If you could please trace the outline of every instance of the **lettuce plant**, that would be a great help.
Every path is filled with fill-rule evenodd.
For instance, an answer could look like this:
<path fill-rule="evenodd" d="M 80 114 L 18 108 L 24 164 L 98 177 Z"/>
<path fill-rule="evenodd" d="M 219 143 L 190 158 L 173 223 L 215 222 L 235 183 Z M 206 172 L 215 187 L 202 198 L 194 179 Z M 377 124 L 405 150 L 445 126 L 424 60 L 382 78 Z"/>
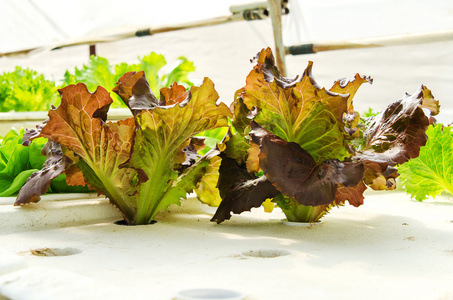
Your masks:
<path fill-rule="evenodd" d="M 36 71 L 19 67 L 16 67 L 14 71 L 2 73 L 0 76 L 0 112 L 19 111 L 34 111 L 47 110 L 52 104 L 56 105 L 59 99 L 55 82 L 47 79 Z"/>
<path fill-rule="evenodd" d="M 404 190 L 417 200 L 422 201 L 430 197 L 434 198 L 443 192 L 453 195 L 453 131 L 451 126 L 444 126 L 440 123 L 429 127 L 427 131 L 428 140 L 425 146 L 421 148 L 419 157 L 416 158 L 403 165 L 399 166 L 398 169 L 401 174 L 401 180 Z"/>
<path fill-rule="evenodd" d="M 32 174 L 18 195 L 15 205 L 21 205 L 38 201 L 43 191 L 47 189 L 50 179 L 64 172 L 67 177 L 68 184 L 87 185 L 101 194 L 106 195 L 121 212 L 126 223 L 132 225 L 151 223 L 158 212 L 179 201 L 195 188 L 209 168 L 212 159 L 218 152 L 216 147 L 200 158 L 195 151 L 202 146 L 203 142 L 193 136 L 203 131 L 226 126 L 231 112 L 224 103 L 217 103 L 218 95 L 211 80 L 206 77 L 200 87 L 192 86 L 188 92 L 185 87 L 175 83 L 170 88 L 161 88 L 159 101 L 153 94 L 143 72 L 127 72 L 119 79 L 118 84 L 113 90 L 131 110 L 133 117 L 115 122 L 106 122 L 109 107 L 112 103 L 110 93 L 100 86 L 91 94 L 83 82 L 60 89 L 61 99 L 60 107 L 49 110 L 49 117 L 47 122 L 33 131 L 28 131 L 26 139 L 32 140 L 38 137 L 47 137 L 51 144 L 48 158 L 42 170 Z"/>
<path fill-rule="evenodd" d="M 17 193 L 31 174 L 41 169 L 46 160 L 45 152 L 49 149 L 45 146 L 46 142 L 46 138 L 39 138 L 35 140 L 27 147 L 22 144 L 24 129 L 17 130 L 12 128 L 0 141 L 0 197 L 6 197 L 11 196 Z M 66 184 L 65 175 L 62 174 L 51 181 L 48 192 L 88 192 L 87 187 L 75 186 L 69 186 Z"/>
<path fill-rule="evenodd" d="M 62 86 L 66 86 L 80 82 L 85 84 L 90 91 L 94 91 L 99 85 L 110 91 L 114 88 L 117 80 L 121 75 L 131 71 L 142 70 L 144 71 L 149 85 L 152 92 L 158 94 L 161 88 L 170 86 L 174 82 L 187 87 L 194 85 L 188 78 L 188 74 L 195 70 L 193 63 L 182 56 L 172 65 L 167 65 L 167 61 L 163 55 L 152 52 L 150 54 L 138 58 L 138 64 L 129 64 L 124 62 L 113 66 L 106 58 L 98 56 L 91 56 L 89 62 L 81 68 L 75 68 L 73 72 L 67 71 L 64 75 Z M 111 96 L 113 100 L 112 107 L 126 107 L 123 101 L 112 91 Z"/>
<path fill-rule="evenodd" d="M 363 83 L 372 82 L 371 78 L 357 74 L 352 80 L 339 80 L 328 90 L 319 86 L 312 75 L 312 61 L 302 75 L 292 79 L 281 76 L 269 47 L 261 51 L 255 59 L 256 64 L 247 77 L 245 86 L 237 91 L 233 105 L 234 116 L 232 122 L 236 132 L 229 137 L 225 150 L 219 155 L 222 159 L 219 171 L 220 175 L 218 184 L 222 200 L 212 220 L 219 223 L 230 218 L 232 212 L 237 214 L 271 201 L 282 209 L 289 221 L 312 222 L 318 221 L 332 206 L 343 205 L 346 201 L 355 206 L 363 204 L 363 193 L 368 186 L 374 189 L 393 189 L 398 175 L 396 167 L 418 156 L 420 148 L 427 141 L 426 130 L 430 122 L 422 108 L 428 108 L 434 116 L 438 113 L 439 105 L 425 85 L 416 92 L 390 104 L 384 111 L 362 123 L 359 114 L 353 110 L 353 96 Z"/>
<path fill-rule="evenodd" d="M 22 139 L 24 130 L 19 130 L 11 129 L 2 139 L 0 145 L 0 185 L 1 191 L 0 196 L 3 197 L 9 196 L 17 193 L 30 175 L 32 173 L 40 169 L 45 161 L 45 156 L 41 155 L 41 150 L 45 142 L 45 139 L 38 139 L 29 147 L 22 146 Z"/>

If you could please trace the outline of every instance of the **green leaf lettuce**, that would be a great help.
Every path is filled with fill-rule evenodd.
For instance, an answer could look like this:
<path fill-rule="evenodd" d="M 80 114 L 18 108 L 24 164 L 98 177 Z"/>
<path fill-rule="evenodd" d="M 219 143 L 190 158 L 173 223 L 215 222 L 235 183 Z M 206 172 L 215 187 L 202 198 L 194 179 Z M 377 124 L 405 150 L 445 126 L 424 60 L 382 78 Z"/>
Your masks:
<path fill-rule="evenodd" d="M 421 148 L 419 156 L 415 159 L 411 160 L 407 163 L 398 167 L 400 173 L 403 188 L 414 198 L 419 201 L 423 201 L 429 197 L 435 197 L 445 191 L 453 195 L 453 132 L 451 126 L 443 126 L 440 124 L 430 126 L 427 131 L 428 140 L 425 146 Z"/>

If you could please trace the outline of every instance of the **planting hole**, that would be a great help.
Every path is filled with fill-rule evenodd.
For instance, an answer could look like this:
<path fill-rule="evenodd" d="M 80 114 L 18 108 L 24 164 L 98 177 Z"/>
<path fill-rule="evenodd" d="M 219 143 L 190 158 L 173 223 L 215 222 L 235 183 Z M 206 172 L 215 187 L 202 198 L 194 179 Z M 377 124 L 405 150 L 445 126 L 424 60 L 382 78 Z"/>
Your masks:
<path fill-rule="evenodd" d="M 120 221 L 115 221 L 114 224 L 116 225 L 131 226 L 142 226 L 140 225 L 131 225 L 127 224 L 125 220 L 118 220 Z M 150 225 L 157 223 L 158 222 L 154 220 L 152 221 L 148 224 L 145 224 L 145 226 Z"/>
<path fill-rule="evenodd" d="M 35 256 L 68 256 L 77 254 L 82 253 L 82 251 L 78 249 L 74 248 L 37 248 L 39 249 L 34 249 L 30 250 L 31 254 Z"/>
<path fill-rule="evenodd" d="M 242 256 L 250 257 L 263 258 L 272 258 L 289 255 L 292 254 L 288 251 L 284 250 L 277 250 L 273 249 L 269 250 L 264 249 L 266 250 L 253 250 L 247 251 L 242 253 Z"/>
<path fill-rule="evenodd" d="M 219 299 L 226 300 L 240 300 L 244 299 L 245 295 L 236 291 L 223 289 L 208 288 L 206 289 L 193 289 L 181 291 L 176 295 L 176 300 L 221 300 Z"/>

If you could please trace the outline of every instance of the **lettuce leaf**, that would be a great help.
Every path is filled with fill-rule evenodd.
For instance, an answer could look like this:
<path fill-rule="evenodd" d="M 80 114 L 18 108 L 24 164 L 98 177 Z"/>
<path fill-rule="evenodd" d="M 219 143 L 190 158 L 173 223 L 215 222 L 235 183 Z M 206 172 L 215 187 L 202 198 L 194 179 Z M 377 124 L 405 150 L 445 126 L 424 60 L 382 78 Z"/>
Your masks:
<path fill-rule="evenodd" d="M 441 123 L 436 125 L 431 125 L 426 132 L 429 137 L 425 146 L 421 148 L 420 155 L 415 159 L 411 160 L 405 164 L 398 167 L 401 177 L 402 185 L 405 191 L 418 201 L 422 201 L 430 197 L 435 197 L 445 191 L 453 195 L 453 131 L 451 126 L 442 126 Z"/>
<path fill-rule="evenodd" d="M 44 137 L 61 145 L 63 156 L 59 159 L 66 162 L 58 170 L 74 170 L 75 167 L 83 171 L 85 180 L 89 183 L 89 187 L 96 190 L 100 193 L 107 195 L 110 199 L 124 214 L 126 218 L 132 218 L 134 214 L 133 202 L 127 201 L 128 194 L 134 194 L 129 181 L 138 174 L 135 169 L 119 167 L 129 160 L 134 136 L 134 122 L 132 118 L 113 123 L 105 123 L 107 110 L 112 102 L 108 92 L 100 86 L 92 95 L 84 84 L 80 83 L 59 90 L 61 97 L 61 103 L 58 108 L 49 110 L 49 119 L 41 130 L 38 137 Z M 32 199 L 38 200 L 38 192 L 32 195 L 34 185 L 38 185 L 35 180 L 31 180 L 22 188 L 15 205 L 27 204 Z M 66 173 L 68 182 L 85 184 L 79 180 L 74 180 L 77 172 Z M 47 176 L 40 179 L 34 176 L 39 181 L 41 186 L 49 185 Z M 70 169 L 71 164 L 77 165 Z"/>
<path fill-rule="evenodd" d="M 220 157 L 216 155 L 210 159 L 209 163 L 206 167 L 206 171 L 204 175 L 197 184 L 194 190 L 197 195 L 199 200 L 203 203 L 213 207 L 218 207 L 222 200 L 220 196 L 219 192 L 217 188 L 217 184 L 219 176 L 219 170 L 221 162 Z"/>
<path fill-rule="evenodd" d="M 426 131 L 430 122 L 422 109 L 428 109 L 433 117 L 439 113 L 439 102 L 435 100 L 430 90 L 423 85 L 412 95 L 406 94 L 403 98 L 392 103 L 382 112 L 368 120 L 368 123 L 363 135 L 362 147 L 353 155 L 353 159 L 359 161 L 363 161 L 367 167 L 365 182 L 371 187 L 375 189 L 391 189 L 395 188 L 395 179 L 398 175 L 395 166 L 403 164 L 414 158 L 418 157 L 421 147 L 425 145 L 428 138 Z M 378 184 L 379 180 L 384 184 Z"/>
<path fill-rule="evenodd" d="M 63 174 L 67 164 L 71 164 L 70 160 L 64 156 L 59 144 L 49 140 L 42 149 L 42 153 L 47 156 L 41 170 L 32 170 L 26 179 L 26 188 L 20 189 L 16 200 L 15 205 L 21 205 L 30 202 L 37 202 L 41 199 L 39 197 L 47 192 L 51 185 L 51 181 Z"/>
<path fill-rule="evenodd" d="M 426 130 L 429 125 L 429 120 L 425 115 L 423 108 L 429 109 L 433 117 L 439 113 L 439 105 L 438 101 L 434 99 L 430 90 L 422 85 L 419 90 L 412 95 L 406 94 L 404 98 L 390 104 L 383 112 L 372 118 L 369 126 L 364 132 L 365 144 L 361 150 L 375 153 L 385 153 L 385 154 L 390 165 L 403 164 L 412 158 L 417 157 L 421 147 L 425 144 L 427 140 Z"/>
<path fill-rule="evenodd" d="M 89 60 L 88 64 L 84 65 L 80 69 L 75 66 L 73 74 L 68 69 L 65 73 L 62 85 L 66 86 L 79 83 L 84 83 L 90 91 L 94 91 L 99 85 L 110 91 L 115 85 L 116 80 L 114 72 L 112 67 L 107 59 L 103 57 L 99 56 L 91 56 Z"/>
<path fill-rule="evenodd" d="M 265 176 L 258 177 L 254 174 L 247 171 L 245 165 L 238 165 L 234 159 L 227 157 L 223 152 L 219 155 L 222 159 L 219 171 L 219 178 L 218 185 L 220 194 L 222 200 L 211 221 L 220 223 L 231 218 L 231 212 L 238 214 L 245 211 L 249 211 L 254 207 L 259 207 L 267 199 L 277 196 L 280 192 L 269 182 Z"/>

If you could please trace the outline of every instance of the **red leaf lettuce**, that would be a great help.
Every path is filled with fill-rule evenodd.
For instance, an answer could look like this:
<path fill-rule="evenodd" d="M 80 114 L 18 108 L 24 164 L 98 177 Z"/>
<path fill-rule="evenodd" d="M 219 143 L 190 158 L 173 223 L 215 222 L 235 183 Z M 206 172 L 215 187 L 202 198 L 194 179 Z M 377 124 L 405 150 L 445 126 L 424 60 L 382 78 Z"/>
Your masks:
<path fill-rule="evenodd" d="M 412 96 L 406 95 L 403 99 L 390 104 L 387 109 L 365 124 L 360 124 L 360 115 L 354 111 L 352 99 L 361 84 L 373 81 L 368 77 L 357 75 L 351 81 L 344 79 L 335 82 L 330 91 L 320 87 L 313 78 L 311 61 L 302 75 L 292 79 L 283 77 L 276 66 L 271 50 L 267 48 L 262 50 L 255 59 L 256 64 L 247 77 L 245 87 L 237 91 L 233 105 L 234 117 L 232 122 L 237 132 L 227 143 L 223 153 L 220 171 L 219 186 L 223 200 L 212 220 L 219 223 L 231 217 L 230 212 L 239 213 L 261 205 L 267 199 L 271 199 L 280 206 L 290 221 L 318 221 L 333 205 L 343 205 L 346 201 L 355 206 L 363 204 L 363 194 L 367 185 L 375 189 L 392 189 L 398 175 L 395 166 L 419 155 L 419 150 L 426 142 L 425 132 L 430 122 L 421 108 L 429 108 L 433 116 L 438 113 L 439 106 L 429 90 L 423 86 Z M 250 197 L 256 192 L 257 183 L 267 187 L 260 190 L 259 197 L 251 202 Z"/>
<path fill-rule="evenodd" d="M 216 147 L 202 157 L 186 153 L 200 141 L 190 142 L 194 135 L 205 130 L 226 126 L 231 113 L 224 103 L 217 104 L 218 95 L 211 80 L 206 77 L 200 87 L 193 87 L 188 91 L 182 86 L 175 84 L 168 88 L 162 88 L 159 100 L 152 93 L 143 72 L 128 72 L 121 77 L 113 91 L 118 94 L 133 113 L 133 117 L 115 122 L 107 122 L 107 113 L 112 100 L 108 91 L 100 87 L 93 93 L 89 92 L 84 84 L 71 85 L 60 90 L 61 102 L 59 108 L 49 110 L 49 119 L 43 128 L 38 128 L 37 134 L 31 135 L 30 139 L 41 136 L 61 145 L 62 157 L 53 169 L 39 171 L 41 175 L 30 178 L 19 194 L 15 205 L 20 205 L 39 200 L 40 192 L 31 192 L 30 186 L 47 185 L 47 178 L 55 176 L 43 174 L 66 172 L 68 184 L 86 184 L 99 193 L 107 196 L 113 204 L 119 208 L 127 224 L 147 224 L 152 222 L 157 212 L 167 208 L 171 203 L 179 204 L 179 200 L 194 189 L 206 171 L 211 159 L 218 153 Z"/>

